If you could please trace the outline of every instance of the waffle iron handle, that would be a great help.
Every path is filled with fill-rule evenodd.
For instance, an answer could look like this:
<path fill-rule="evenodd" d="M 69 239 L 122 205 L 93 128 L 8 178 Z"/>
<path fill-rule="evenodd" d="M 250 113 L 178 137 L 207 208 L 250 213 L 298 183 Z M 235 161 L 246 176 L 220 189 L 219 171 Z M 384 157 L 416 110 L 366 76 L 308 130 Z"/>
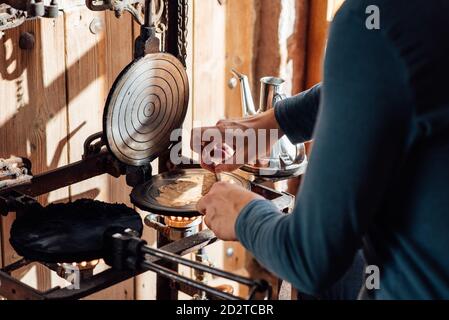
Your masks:
<path fill-rule="evenodd" d="M 157 215 L 151 214 L 147 216 L 146 216 L 144 220 L 145 225 L 149 226 L 149 227 L 154 229 L 161 233 L 163 235 L 167 237 L 170 235 L 170 227 L 167 226 L 157 221 Z"/>
<path fill-rule="evenodd" d="M 260 184 L 251 183 L 251 191 L 252 191 L 262 196 L 266 199 L 271 201 L 279 210 L 287 214 L 293 206 L 295 197 L 288 193 L 284 192 L 280 192 L 267 187 Z"/>

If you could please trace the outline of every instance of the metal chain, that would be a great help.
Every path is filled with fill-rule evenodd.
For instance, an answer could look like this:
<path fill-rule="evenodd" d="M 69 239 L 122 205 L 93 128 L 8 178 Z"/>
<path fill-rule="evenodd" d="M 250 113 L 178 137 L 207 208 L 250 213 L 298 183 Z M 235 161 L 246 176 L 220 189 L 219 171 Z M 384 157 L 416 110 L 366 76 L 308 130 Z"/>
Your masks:
<path fill-rule="evenodd" d="M 187 52 L 187 48 L 188 44 L 187 40 L 188 34 L 187 26 L 188 24 L 188 11 L 189 9 L 188 4 L 188 0 L 178 0 L 178 48 L 179 58 L 186 68 Z"/>
<path fill-rule="evenodd" d="M 183 46 L 184 58 L 185 63 L 184 64 L 186 67 L 187 63 L 187 57 L 188 39 L 188 28 L 189 10 L 188 0 L 183 0 L 185 1 L 184 12 L 185 21 L 184 24 L 184 42 Z"/>
<path fill-rule="evenodd" d="M 166 52 L 166 48 L 168 35 L 169 17 L 169 9 L 168 4 L 169 0 L 163 0 L 164 9 L 165 15 L 164 23 L 160 23 L 163 27 L 161 31 L 161 50 L 162 52 Z"/>

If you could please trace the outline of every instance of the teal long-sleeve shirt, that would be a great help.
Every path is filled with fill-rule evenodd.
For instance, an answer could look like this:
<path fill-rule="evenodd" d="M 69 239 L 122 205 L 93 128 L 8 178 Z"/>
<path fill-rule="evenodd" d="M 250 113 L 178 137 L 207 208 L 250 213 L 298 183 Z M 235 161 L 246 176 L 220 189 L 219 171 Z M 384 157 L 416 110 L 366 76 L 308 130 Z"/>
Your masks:
<path fill-rule="evenodd" d="M 332 24 L 325 61 L 323 84 L 276 105 L 276 117 L 282 129 L 292 142 L 298 143 L 310 139 L 313 132 L 314 144 L 307 171 L 292 214 L 283 216 L 269 201 L 255 200 L 243 209 L 236 223 L 236 233 L 239 240 L 266 267 L 305 293 L 316 294 L 329 287 L 342 276 L 351 263 L 357 250 L 363 247 L 367 264 L 379 266 L 380 273 L 380 289 L 371 291 L 371 297 L 378 299 L 449 299 L 449 117 L 449 27 L 446 16 L 449 11 L 449 0 L 347 0 Z M 367 8 L 370 4 L 378 7 L 380 15 L 380 29 L 367 29 Z"/>

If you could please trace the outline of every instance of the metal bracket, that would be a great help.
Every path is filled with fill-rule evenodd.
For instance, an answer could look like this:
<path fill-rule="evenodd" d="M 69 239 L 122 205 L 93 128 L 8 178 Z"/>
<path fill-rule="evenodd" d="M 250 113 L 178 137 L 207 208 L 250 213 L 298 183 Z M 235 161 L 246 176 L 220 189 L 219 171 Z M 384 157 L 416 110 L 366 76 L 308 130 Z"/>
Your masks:
<path fill-rule="evenodd" d="M 49 5 L 45 5 L 43 0 L 4 0 L 0 5 L 0 36 L 2 31 L 16 27 L 24 23 L 26 19 L 37 17 L 54 18 L 58 16 L 59 6 L 56 0 L 51 0 Z"/>
<path fill-rule="evenodd" d="M 9 29 L 16 27 L 20 25 L 25 21 L 26 17 L 27 17 L 26 12 L 14 9 L 14 8 L 6 4 L 2 3 L 1 5 L 0 3 L 0 32 Z"/>
<path fill-rule="evenodd" d="M 5 216 L 11 212 L 16 212 L 21 210 L 30 208 L 34 207 L 37 208 L 41 208 L 41 205 L 37 201 L 37 200 L 24 194 L 22 194 L 13 190 L 5 194 L 0 195 L 0 214 Z"/>
<path fill-rule="evenodd" d="M 144 4 L 144 0 L 86 0 L 86 5 L 90 10 L 95 11 L 102 11 L 109 10 L 114 11 L 116 18 L 121 17 L 125 11 L 129 12 L 138 23 L 142 25 L 144 22 L 144 17 L 142 9 Z"/>

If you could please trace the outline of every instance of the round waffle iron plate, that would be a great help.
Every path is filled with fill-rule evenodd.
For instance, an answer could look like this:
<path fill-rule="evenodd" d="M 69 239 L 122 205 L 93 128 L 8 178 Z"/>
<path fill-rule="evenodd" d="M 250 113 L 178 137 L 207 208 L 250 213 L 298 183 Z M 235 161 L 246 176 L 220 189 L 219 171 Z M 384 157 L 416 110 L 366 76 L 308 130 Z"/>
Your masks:
<path fill-rule="evenodd" d="M 146 211 L 165 216 L 188 217 L 194 217 L 202 215 L 196 210 L 196 203 L 191 203 L 187 205 L 176 207 L 171 207 L 161 204 L 157 199 L 160 195 L 160 188 L 167 185 L 175 183 L 181 178 L 185 179 L 191 178 L 198 175 L 203 176 L 211 173 L 203 169 L 186 169 L 184 170 L 178 170 L 164 173 L 152 177 L 150 181 L 134 188 L 131 194 L 131 201 L 139 208 Z M 250 190 L 250 184 L 248 181 L 241 177 L 231 173 L 220 173 L 220 180 L 236 184 Z"/>
<path fill-rule="evenodd" d="M 10 242 L 18 254 L 29 260 L 49 263 L 74 262 L 82 262 L 104 258 L 106 253 L 105 242 L 105 235 L 123 231 L 129 228 L 141 235 L 143 228 L 141 217 L 132 209 L 124 205 L 110 204 L 92 200 L 83 199 L 67 204 L 52 204 L 39 210 L 34 209 L 29 212 L 23 212 L 14 222 L 11 229 Z"/>
<path fill-rule="evenodd" d="M 170 137 L 173 131 L 181 127 L 187 111 L 189 98 L 189 87 L 187 74 L 181 62 L 172 55 L 165 53 L 153 53 L 140 58 L 134 61 L 124 69 L 115 82 L 109 94 L 105 107 L 103 119 L 103 127 L 107 145 L 111 152 L 117 159 L 126 164 L 136 166 L 144 165 L 149 163 L 170 147 Z"/>

